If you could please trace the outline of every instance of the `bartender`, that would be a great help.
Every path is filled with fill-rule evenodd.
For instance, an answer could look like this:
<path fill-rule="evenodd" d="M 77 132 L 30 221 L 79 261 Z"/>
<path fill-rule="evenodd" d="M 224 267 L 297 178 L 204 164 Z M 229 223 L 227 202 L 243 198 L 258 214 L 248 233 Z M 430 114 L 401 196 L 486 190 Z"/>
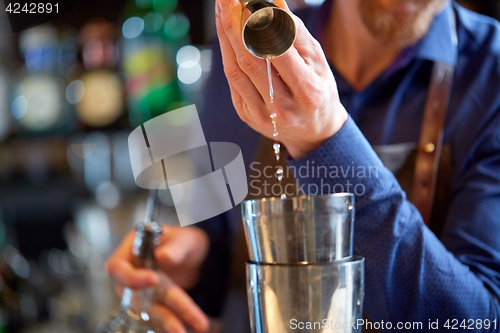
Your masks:
<path fill-rule="evenodd" d="M 239 0 L 218 0 L 215 8 L 219 47 L 215 49 L 211 78 L 206 87 L 202 125 L 208 140 L 234 142 L 240 146 L 247 164 L 260 159 L 262 149 L 273 137 L 272 112 L 277 114 L 279 140 L 289 151 L 285 163 L 298 169 L 310 165 L 375 170 L 376 174 L 338 173 L 336 177 L 320 175 L 296 176 L 300 186 L 308 195 L 314 189 L 350 184 L 356 195 L 356 219 L 354 235 L 354 253 L 365 257 L 365 316 L 373 322 L 423 322 L 426 329 L 428 321 L 468 323 L 500 320 L 500 27 L 497 21 L 471 12 L 448 0 L 328 0 L 321 6 L 302 9 L 293 16 L 297 27 L 296 42 L 286 53 L 273 60 L 274 103 L 270 101 L 266 61 L 253 56 L 245 48 L 242 39 L 242 8 Z M 167 228 L 156 254 L 162 268 L 178 285 L 153 307 L 153 320 L 170 332 L 185 332 L 186 323 L 198 332 L 207 332 L 209 324 L 205 314 L 216 315 L 222 306 L 233 236 L 242 222 L 237 208 L 191 228 Z M 129 235 L 108 261 L 108 271 L 118 284 L 140 288 L 155 285 L 158 279 L 154 272 L 133 269 L 128 256 L 133 237 Z M 499 327 L 481 325 L 479 331 L 494 332 Z M 284 2 L 276 0 L 275 4 L 285 8 Z M 468 330 L 457 325 L 458 332 Z"/>

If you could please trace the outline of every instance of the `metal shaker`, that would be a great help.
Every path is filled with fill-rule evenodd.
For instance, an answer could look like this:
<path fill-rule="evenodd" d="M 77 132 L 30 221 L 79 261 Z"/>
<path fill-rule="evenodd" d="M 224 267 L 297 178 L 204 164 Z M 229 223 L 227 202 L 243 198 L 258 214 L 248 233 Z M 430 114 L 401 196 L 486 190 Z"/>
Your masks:
<path fill-rule="evenodd" d="M 310 333 L 314 332 L 321 333 L 356 333 L 361 332 L 361 327 L 353 326 L 362 316 L 362 305 L 364 294 L 364 258 L 354 256 L 347 260 L 330 262 L 319 264 L 302 264 L 278 265 L 247 263 L 247 280 L 249 284 L 247 289 L 251 326 L 251 331 L 255 333 L 293 332 Z"/>
<path fill-rule="evenodd" d="M 242 213 L 250 260 L 263 263 L 278 263 L 282 264 L 326 262 L 344 259 L 352 256 L 352 249 L 354 217 L 354 194 L 336 194 L 317 196 L 304 196 L 292 197 L 287 199 L 271 198 L 243 201 L 242 206 Z"/>
<path fill-rule="evenodd" d="M 243 28 L 242 34 L 244 44 L 248 51 L 257 57 L 265 59 L 278 57 L 287 51 L 293 45 L 296 35 L 296 27 L 293 18 L 284 10 L 271 3 L 274 1 L 258 0 L 253 0 L 249 1 L 241 1 L 245 8 L 249 9 L 252 14 L 246 21 Z"/>
<path fill-rule="evenodd" d="M 250 259 L 246 266 L 247 278 L 247 291 L 252 333 L 298 332 L 307 333 L 319 332 L 354 333 L 361 330 L 351 324 L 362 318 L 362 309 L 364 294 L 364 259 L 353 254 L 354 195 L 345 193 L 318 196 L 301 196 L 284 199 L 276 198 L 243 201 L 242 210 L 245 233 Z"/>

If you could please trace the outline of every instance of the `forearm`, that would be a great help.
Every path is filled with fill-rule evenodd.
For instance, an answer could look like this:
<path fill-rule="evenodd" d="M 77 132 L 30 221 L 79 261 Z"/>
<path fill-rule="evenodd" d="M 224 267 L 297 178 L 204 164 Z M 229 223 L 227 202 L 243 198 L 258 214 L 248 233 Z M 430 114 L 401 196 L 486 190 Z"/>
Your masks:
<path fill-rule="evenodd" d="M 492 296 L 479 277 L 447 250 L 444 246 L 423 223 L 420 215 L 414 206 L 406 200 L 405 195 L 391 172 L 385 168 L 352 120 L 350 118 L 345 126 L 334 136 L 317 150 L 300 159 L 288 162 L 297 170 L 309 162 L 309 168 L 316 168 L 314 177 L 301 177 L 305 173 L 295 172 L 304 192 L 309 193 L 320 190 L 328 190 L 327 183 L 332 191 L 347 191 L 356 193 L 356 213 L 354 247 L 356 253 L 366 258 L 365 279 L 366 292 L 365 303 L 365 310 L 371 321 L 422 321 L 425 329 L 429 319 L 439 319 L 442 325 L 448 319 L 497 319 L 499 311 L 497 300 Z M 327 167 L 327 178 L 324 172 L 319 172 L 321 166 Z"/>

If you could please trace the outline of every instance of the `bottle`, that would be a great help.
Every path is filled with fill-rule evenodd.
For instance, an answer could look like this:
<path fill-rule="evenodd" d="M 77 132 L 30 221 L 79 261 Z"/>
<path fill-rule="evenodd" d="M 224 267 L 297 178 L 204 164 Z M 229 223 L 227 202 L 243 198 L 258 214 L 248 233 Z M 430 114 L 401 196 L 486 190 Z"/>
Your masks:
<path fill-rule="evenodd" d="M 13 72 L 11 97 L 13 97 L 11 106 L 12 114 L 20 128 L 27 132 L 39 132 L 46 133 L 65 129 L 69 122 L 67 109 L 68 105 L 64 101 L 64 87 L 62 79 L 57 74 L 57 55 L 60 48 L 57 29 L 50 25 L 41 25 L 25 31 L 19 37 L 19 47 L 24 59 L 24 65 Z"/>
<path fill-rule="evenodd" d="M 150 320 L 148 312 L 153 300 L 154 289 L 150 288 L 142 290 L 132 290 L 128 288 L 124 288 L 121 303 L 119 307 L 111 313 L 109 317 L 99 325 L 95 333 L 154 333 L 150 324 Z M 145 221 L 137 226 L 137 233 L 134 241 L 133 252 L 135 260 L 135 266 L 140 268 L 155 269 L 155 265 L 153 252 L 159 241 L 159 237 L 161 233 L 161 228 L 157 221 L 159 214 L 159 206 L 160 204 L 156 190 L 150 190 L 147 204 Z"/>
<path fill-rule="evenodd" d="M 71 103 L 75 105 L 76 113 L 81 123 L 90 128 L 103 128 L 115 124 L 120 118 L 124 110 L 124 91 L 122 79 L 118 72 L 118 47 L 116 43 L 116 26 L 102 19 L 98 18 L 88 22 L 81 28 L 80 39 L 82 46 L 82 57 L 85 70 L 77 80 L 71 82 L 68 86 L 72 99 Z"/>

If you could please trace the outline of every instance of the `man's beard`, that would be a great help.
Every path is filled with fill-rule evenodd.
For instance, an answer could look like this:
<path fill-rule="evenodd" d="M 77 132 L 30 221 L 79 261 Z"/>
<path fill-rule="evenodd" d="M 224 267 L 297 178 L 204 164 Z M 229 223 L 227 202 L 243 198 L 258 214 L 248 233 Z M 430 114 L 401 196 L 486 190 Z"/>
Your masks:
<path fill-rule="evenodd" d="M 359 7 L 362 19 L 369 32 L 376 38 L 381 40 L 389 45 L 402 48 L 412 45 L 425 35 L 429 28 L 437 11 L 443 4 L 445 0 L 431 0 L 420 9 L 413 13 L 404 15 L 390 12 L 381 6 L 377 0 L 360 0 Z M 410 1 L 402 0 L 402 3 Z"/>

